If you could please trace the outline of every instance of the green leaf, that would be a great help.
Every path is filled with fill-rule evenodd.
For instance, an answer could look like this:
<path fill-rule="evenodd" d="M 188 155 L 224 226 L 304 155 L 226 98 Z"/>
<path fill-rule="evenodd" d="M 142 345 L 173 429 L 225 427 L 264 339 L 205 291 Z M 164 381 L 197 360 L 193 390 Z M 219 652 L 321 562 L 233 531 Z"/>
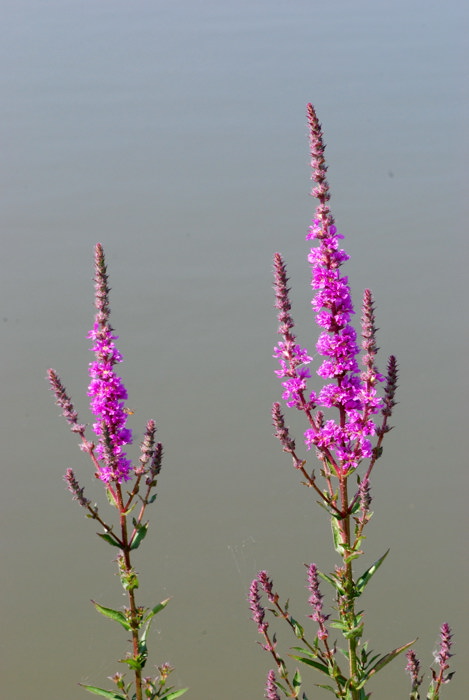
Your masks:
<path fill-rule="evenodd" d="M 97 533 L 99 537 L 113 546 L 120 548 L 121 547 L 120 543 L 116 541 L 115 537 L 107 533 Z"/>
<path fill-rule="evenodd" d="M 335 589 L 336 589 L 340 596 L 341 595 L 345 595 L 345 591 L 343 587 L 339 581 L 337 581 L 337 579 L 327 575 L 319 571 L 318 572 L 318 576 L 325 581 L 329 583 Z"/>
<path fill-rule="evenodd" d="M 321 663 L 315 661 L 311 659 L 298 656 L 291 655 L 291 659 L 292 658 L 305 664 L 313 667 L 325 674 L 329 676 L 329 670 L 327 666 Z"/>
<path fill-rule="evenodd" d="M 368 679 L 373 675 L 377 673 L 395 658 L 404 651 L 413 645 L 418 639 L 414 639 L 414 640 L 386 654 L 377 661 L 367 674 L 366 677 Z"/>
<path fill-rule="evenodd" d="M 316 686 L 328 690 L 334 694 L 336 694 L 336 690 L 332 687 L 328 685 L 316 684 L 315 684 Z"/>
<path fill-rule="evenodd" d="M 100 688 L 83 684 L 78 684 L 90 692 L 112 700 L 126 700 L 126 698 L 112 691 L 108 691 Z"/>
<path fill-rule="evenodd" d="M 343 631 L 343 635 L 345 639 L 356 639 L 361 637 L 363 633 L 364 623 L 361 623 L 349 629 L 344 629 Z"/>
<path fill-rule="evenodd" d="M 352 508 L 351 513 L 353 515 L 359 511 L 361 506 L 360 501 L 360 499 L 357 499 L 354 504 Z"/>
<path fill-rule="evenodd" d="M 179 697 L 183 695 L 186 691 L 187 692 L 188 688 L 184 688 L 168 694 L 161 696 L 160 700 L 174 700 Z"/>
<path fill-rule="evenodd" d="M 137 549 L 146 535 L 148 530 L 148 522 L 144 524 L 137 524 L 134 519 L 134 526 L 136 530 L 135 536 L 133 538 L 130 546 L 130 550 L 134 550 Z"/>
<path fill-rule="evenodd" d="M 108 501 L 111 506 L 116 507 L 116 501 L 111 492 L 109 488 L 106 488 L 105 491 L 106 497 Z"/>
<path fill-rule="evenodd" d="M 304 630 L 302 626 L 292 617 L 290 615 L 290 621 L 293 627 L 296 637 L 301 639 L 304 635 Z"/>
<path fill-rule="evenodd" d="M 341 537 L 341 532 L 336 518 L 332 516 L 331 521 L 332 531 L 333 537 L 334 547 L 338 554 L 342 557 L 346 554 L 346 550 L 344 548 Z"/>
<path fill-rule="evenodd" d="M 296 691 L 301 687 L 302 681 L 300 674 L 298 669 L 297 669 L 294 676 L 292 680 L 293 687 Z"/>
<path fill-rule="evenodd" d="M 317 659 L 317 653 L 314 652 L 308 649 L 301 647 L 291 647 L 292 650 L 298 651 L 305 655 L 315 659 L 316 657 Z"/>
<path fill-rule="evenodd" d="M 148 621 L 165 608 L 171 599 L 172 598 L 167 598 L 152 608 L 150 612 L 144 617 L 144 622 Z"/>
<path fill-rule="evenodd" d="M 119 661 L 120 663 L 124 663 L 128 665 L 130 669 L 134 670 L 141 670 L 145 664 L 146 659 L 142 664 L 142 659 L 139 657 L 136 659 L 132 657 L 128 657 L 130 658 L 120 659 Z"/>
<path fill-rule="evenodd" d="M 281 689 L 284 694 L 288 697 L 288 693 L 290 692 L 287 688 L 278 681 L 275 681 L 276 686 Z"/>
<path fill-rule="evenodd" d="M 351 561 L 360 557 L 361 556 L 361 552 L 357 551 L 352 551 L 348 556 L 344 558 L 344 563 L 347 564 L 351 562 Z"/>
<path fill-rule="evenodd" d="M 379 658 L 379 654 L 377 654 L 368 659 L 367 657 L 363 662 L 363 664 L 362 664 L 365 669 L 368 667 L 370 667 L 377 658 Z M 371 651 L 370 654 L 371 656 Z"/>
<path fill-rule="evenodd" d="M 142 669 L 146 661 L 148 655 L 147 646 L 147 636 L 154 616 L 163 609 L 164 609 L 170 600 L 169 598 L 163 601 L 157 605 L 148 613 L 144 619 L 145 627 L 140 637 L 138 646 L 140 655 L 143 662 Z"/>
<path fill-rule="evenodd" d="M 337 620 L 333 620 L 329 622 L 328 621 L 328 626 L 332 628 L 341 630 L 343 633 L 347 628 L 347 624 Z"/>
<path fill-rule="evenodd" d="M 357 581 L 355 585 L 355 589 L 357 597 L 362 594 L 364 589 L 374 574 L 381 565 L 388 554 L 390 550 L 388 549 L 378 560 L 371 565 Z"/>
<path fill-rule="evenodd" d="M 92 600 L 92 602 L 98 612 L 109 618 L 113 619 L 119 622 L 127 631 L 131 631 L 131 626 L 123 612 L 119 611 L 102 606 L 96 602 Z"/>

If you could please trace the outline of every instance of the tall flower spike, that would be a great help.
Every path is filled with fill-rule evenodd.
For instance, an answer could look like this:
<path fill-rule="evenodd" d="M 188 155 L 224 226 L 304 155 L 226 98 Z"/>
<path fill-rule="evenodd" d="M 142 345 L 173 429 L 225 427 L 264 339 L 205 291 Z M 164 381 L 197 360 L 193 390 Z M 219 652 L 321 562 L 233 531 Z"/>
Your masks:
<path fill-rule="evenodd" d="M 126 427 L 127 415 L 124 409 L 124 402 L 127 398 L 127 392 L 120 377 L 114 372 L 114 366 L 123 360 L 113 341 L 119 336 L 113 335 L 109 320 L 110 311 L 109 302 L 109 291 L 106 268 L 102 246 L 98 243 L 95 250 L 95 305 L 97 310 L 94 326 L 87 336 L 93 340 L 92 350 L 95 354 L 96 360 L 90 364 L 89 369 L 91 380 L 88 391 L 91 401 L 91 411 L 97 419 L 92 428 L 99 439 L 96 451 L 100 464 L 97 476 L 105 483 L 126 481 L 131 478 L 132 465 L 122 447 L 132 442 L 132 432 Z"/>
<path fill-rule="evenodd" d="M 377 432 L 369 416 L 377 411 L 381 404 L 375 397 L 373 384 L 379 376 L 373 368 L 369 381 L 364 382 L 360 377 L 357 359 L 359 352 L 355 331 L 350 322 L 354 312 L 348 278 L 340 274 L 340 267 L 349 257 L 339 244 L 343 236 L 338 233 L 327 202 L 330 198 L 329 187 L 325 175 L 326 169 L 321 128 L 312 105 L 308 105 L 308 120 L 310 128 L 311 161 L 313 172 L 312 177 L 317 184 L 311 193 L 320 200 L 307 239 L 319 240 L 319 246 L 311 249 L 308 258 L 312 268 L 312 288 L 316 291 L 311 305 L 316 313 L 316 322 L 322 329 L 315 349 L 325 358 L 317 371 L 318 375 L 331 382 L 324 384 L 316 403 L 325 408 L 336 408 L 339 412 L 339 421 L 327 420 L 321 428 L 312 427 L 305 432 L 305 441 L 308 448 L 315 446 L 321 452 L 328 451 L 335 461 L 334 470 L 339 474 L 345 474 L 356 468 L 362 460 L 371 456 L 372 450 L 369 438 Z M 370 300 L 367 311 L 368 316 L 372 316 L 372 304 Z M 374 326 L 366 330 L 374 335 Z"/>

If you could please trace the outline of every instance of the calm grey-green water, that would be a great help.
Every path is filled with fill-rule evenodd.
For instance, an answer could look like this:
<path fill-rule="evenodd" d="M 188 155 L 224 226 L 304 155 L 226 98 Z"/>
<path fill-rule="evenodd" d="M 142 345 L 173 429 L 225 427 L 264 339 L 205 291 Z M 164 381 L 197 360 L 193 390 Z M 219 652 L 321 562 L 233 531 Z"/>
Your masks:
<path fill-rule="evenodd" d="M 90 598 L 108 606 L 124 604 L 112 559 L 115 554 L 94 535 L 96 529 L 65 490 L 61 475 L 73 465 L 91 497 L 101 497 L 91 469 L 53 403 L 44 377 L 48 366 L 57 369 L 87 422 L 88 331 L 92 323 L 92 255 L 95 242 L 103 242 L 109 265 L 113 321 L 126 362 L 121 367 L 134 413 L 130 420 L 138 440 L 147 418 L 155 417 L 166 454 L 149 536 L 135 558 L 141 577 L 140 601 L 150 605 L 172 595 L 170 606 L 157 618 L 150 644 L 151 663 L 171 661 L 177 686 L 189 685 L 192 700 L 261 699 L 270 659 L 261 649 L 245 600 L 249 583 L 259 569 L 268 569 L 280 593 L 300 616 L 307 615 L 304 562 L 314 561 L 327 572 L 334 564 L 327 521 L 271 434 L 270 405 L 281 396 L 272 356 L 276 325 L 271 286 L 272 253 L 282 251 L 289 265 L 298 337 L 312 349 L 317 331 L 312 321 L 305 234 L 316 203 L 311 199 L 305 105 L 312 100 L 324 126 L 335 217 L 352 258 L 346 265 L 357 305 L 364 286 L 374 289 L 383 367 L 390 352 L 398 355 L 401 371 L 399 402 L 373 486 L 375 516 L 369 528 L 364 566 L 392 548 L 365 597 L 367 639 L 383 653 L 418 636 L 416 649 L 427 669 L 443 620 L 454 626 L 457 675 L 443 697 L 454 700 L 466 698 L 465 665 L 468 654 L 467 460 L 467 310 L 468 6 L 461 1 L 401 0 L 316 2 L 312 0 L 132 0 L 2 0 L 0 53 L 2 401 L 1 538 L 1 697 L 22 700 L 78 700 L 86 696 L 77 682 L 106 685 L 126 647 L 125 633 L 94 611 Z M 388 668 L 372 687 L 378 700 L 409 697 L 404 658 Z M 328 695 L 311 687 L 322 679 L 305 671 L 310 699 Z M 302 426 L 296 415 L 288 416 L 300 442 Z M 293 639 L 280 629 L 285 648 Z"/>

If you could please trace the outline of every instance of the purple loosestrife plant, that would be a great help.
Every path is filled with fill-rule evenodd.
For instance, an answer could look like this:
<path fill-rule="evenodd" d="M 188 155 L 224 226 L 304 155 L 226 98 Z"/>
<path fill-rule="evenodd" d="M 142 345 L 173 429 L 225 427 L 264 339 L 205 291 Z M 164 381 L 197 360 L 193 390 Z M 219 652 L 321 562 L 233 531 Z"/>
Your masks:
<path fill-rule="evenodd" d="M 97 533 L 105 542 L 118 549 L 117 562 L 119 576 L 128 601 L 123 610 L 114 610 L 92 601 L 97 611 L 120 624 L 131 637 L 131 649 L 120 662 L 126 664 L 133 675 L 133 681 L 127 682 L 124 674 L 118 673 L 111 677 L 117 690 L 111 691 L 88 685 L 82 687 L 95 694 L 114 700 L 174 700 L 182 695 L 186 689 L 175 690 L 167 683 L 172 667 L 167 662 L 158 667 L 156 677 L 144 677 L 142 673 L 148 658 L 147 640 L 150 626 L 155 615 L 165 608 L 169 598 L 149 609 L 137 604 L 135 591 L 140 586 L 137 574 L 131 563 L 131 552 L 139 547 L 147 533 L 146 509 L 156 498 L 157 477 L 160 472 L 163 452 L 162 445 L 155 440 L 156 426 L 153 420 L 148 421 L 141 445 L 139 463 L 134 465 L 125 452 L 126 446 L 132 444 L 132 433 L 126 424 L 130 412 L 125 406 L 127 392 L 115 368 L 123 359 L 114 342 L 117 338 L 109 322 L 110 311 L 108 279 L 102 246 L 97 244 L 95 250 L 95 299 L 96 313 L 94 325 L 88 336 L 92 341 L 95 359 L 89 366 L 90 382 L 88 392 L 91 410 L 94 417 L 93 430 L 96 437 L 90 442 L 85 434 L 86 426 L 78 422 L 78 416 L 64 386 L 54 370 L 48 372 L 50 384 L 58 405 L 73 432 L 79 434 L 81 449 L 88 454 L 94 467 L 96 478 L 102 481 L 109 504 L 117 510 L 117 523 L 111 524 L 101 516 L 96 505 L 86 498 L 73 470 L 69 468 L 64 477 L 72 496 L 87 511 L 87 517 L 97 520 L 104 532 Z"/>
<path fill-rule="evenodd" d="M 361 348 L 351 321 L 354 311 L 348 279 L 340 270 L 349 257 L 340 246 L 343 236 L 338 232 L 329 205 L 330 196 L 321 127 L 312 105 L 308 105 L 307 112 L 310 134 L 312 177 L 315 183 L 312 194 L 319 201 L 307 238 L 317 242 L 307 257 L 311 266 L 312 306 L 320 331 L 315 353 L 321 358 L 316 374 L 323 380 L 320 386 L 310 391 L 312 353 L 298 343 L 294 331 L 286 267 L 279 252 L 274 255 L 274 274 L 280 339 L 273 352 L 281 367 L 275 372 L 282 382 L 282 398 L 288 407 L 298 409 L 305 419 L 304 443 L 308 452 L 314 449 L 320 464 L 320 480 L 299 453 L 287 426 L 279 403 L 273 404 L 272 415 L 275 431 L 284 451 L 291 455 L 294 467 L 302 474 L 304 484 L 312 489 L 331 519 L 334 547 L 341 561 L 330 574 L 320 573 L 315 563 L 307 566 L 307 585 L 312 613 L 308 616 L 316 624 L 311 641 L 302 625 L 290 614 L 288 603 L 282 604 L 266 571 L 261 571 L 251 585 L 250 602 L 252 617 L 265 641 L 261 646 L 273 656 L 279 680 L 273 670 L 269 671 L 265 697 L 277 698 L 279 689 L 285 697 L 307 699 L 298 668 L 292 676 L 278 651 L 276 636 L 271 632 L 260 589 L 271 605 L 269 611 L 276 617 L 284 619 L 302 645 L 293 647 L 292 658 L 328 677 L 328 683 L 318 685 L 344 700 L 365 700 L 370 697 L 365 688 L 368 681 L 399 654 L 407 649 L 407 670 L 412 678 L 411 700 L 418 700 L 421 682 L 420 665 L 409 642 L 385 654 L 374 654 L 363 641 L 365 615 L 357 607 L 357 601 L 387 555 L 387 551 L 357 577 L 353 566 L 363 555 L 364 531 L 372 516 L 370 479 L 376 462 L 381 455 L 384 435 L 389 432 L 397 385 L 397 363 L 394 355 L 389 358 L 386 377 L 379 372 L 375 363 L 377 353 L 374 302 L 370 290 L 364 291 L 361 321 Z M 441 629 L 440 647 L 434 655 L 438 670 L 433 669 L 427 700 L 437 700 L 442 685 L 453 677 L 448 673 L 452 634 L 446 623 Z M 324 613 L 320 579 L 331 586 L 334 592 L 335 618 Z M 334 631 L 342 634 L 345 648 L 339 649 L 337 640 L 331 639 Z"/>

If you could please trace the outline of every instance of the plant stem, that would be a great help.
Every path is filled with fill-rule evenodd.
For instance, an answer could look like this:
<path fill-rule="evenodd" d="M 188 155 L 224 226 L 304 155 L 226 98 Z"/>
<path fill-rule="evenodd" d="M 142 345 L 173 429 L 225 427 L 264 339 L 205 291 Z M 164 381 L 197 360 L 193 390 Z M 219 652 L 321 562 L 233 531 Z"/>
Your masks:
<path fill-rule="evenodd" d="M 127 517 L 122 495 L 121 485 L 117 484 L 116 489 L 118 500 L 119 513 L 121 530 L 122 550 L 125 572 L 130 577 L 132 574 L 132 568 L 130 558 L 130 546 L 128 536 L 127 521 Z M 129 602 L 133 657 L 135 661 L 139 662 L 139 618 L 137 606 L 135 601 L 134 586 L 130 584 L 127 589 Z M 143 700 L 142 689 L 142 679 L 141 664 L 136 663 L 134 670 L 135 680 L 136 700 Z"/>
<path fill-rule="evenodd" d="M 344 546 L 342 557 L 345 564 L 345 586 L 346 598 L 344 607 L 342 609 L 341 616 L 348 627 L 349 631 L 355 628 L 356 624 L 355 613 L 355 601 L 354 590 L 353 569 L 352 562 L 349 558 L 351 543 L 350 524 L 350 514 L 348 502 L 348 489 L 347 476 L 340 476 L 340 493 L 342 509 L 344 516 L 341 521 L 342 541 Z M 357 678 L 357 657 L 358 637 L 353 633 L 348 639 L 349 669 L 349 677 L 352 682 L 351 693 L 352 700 L 359 700 L 359 691 L 355 689 Z"/>

